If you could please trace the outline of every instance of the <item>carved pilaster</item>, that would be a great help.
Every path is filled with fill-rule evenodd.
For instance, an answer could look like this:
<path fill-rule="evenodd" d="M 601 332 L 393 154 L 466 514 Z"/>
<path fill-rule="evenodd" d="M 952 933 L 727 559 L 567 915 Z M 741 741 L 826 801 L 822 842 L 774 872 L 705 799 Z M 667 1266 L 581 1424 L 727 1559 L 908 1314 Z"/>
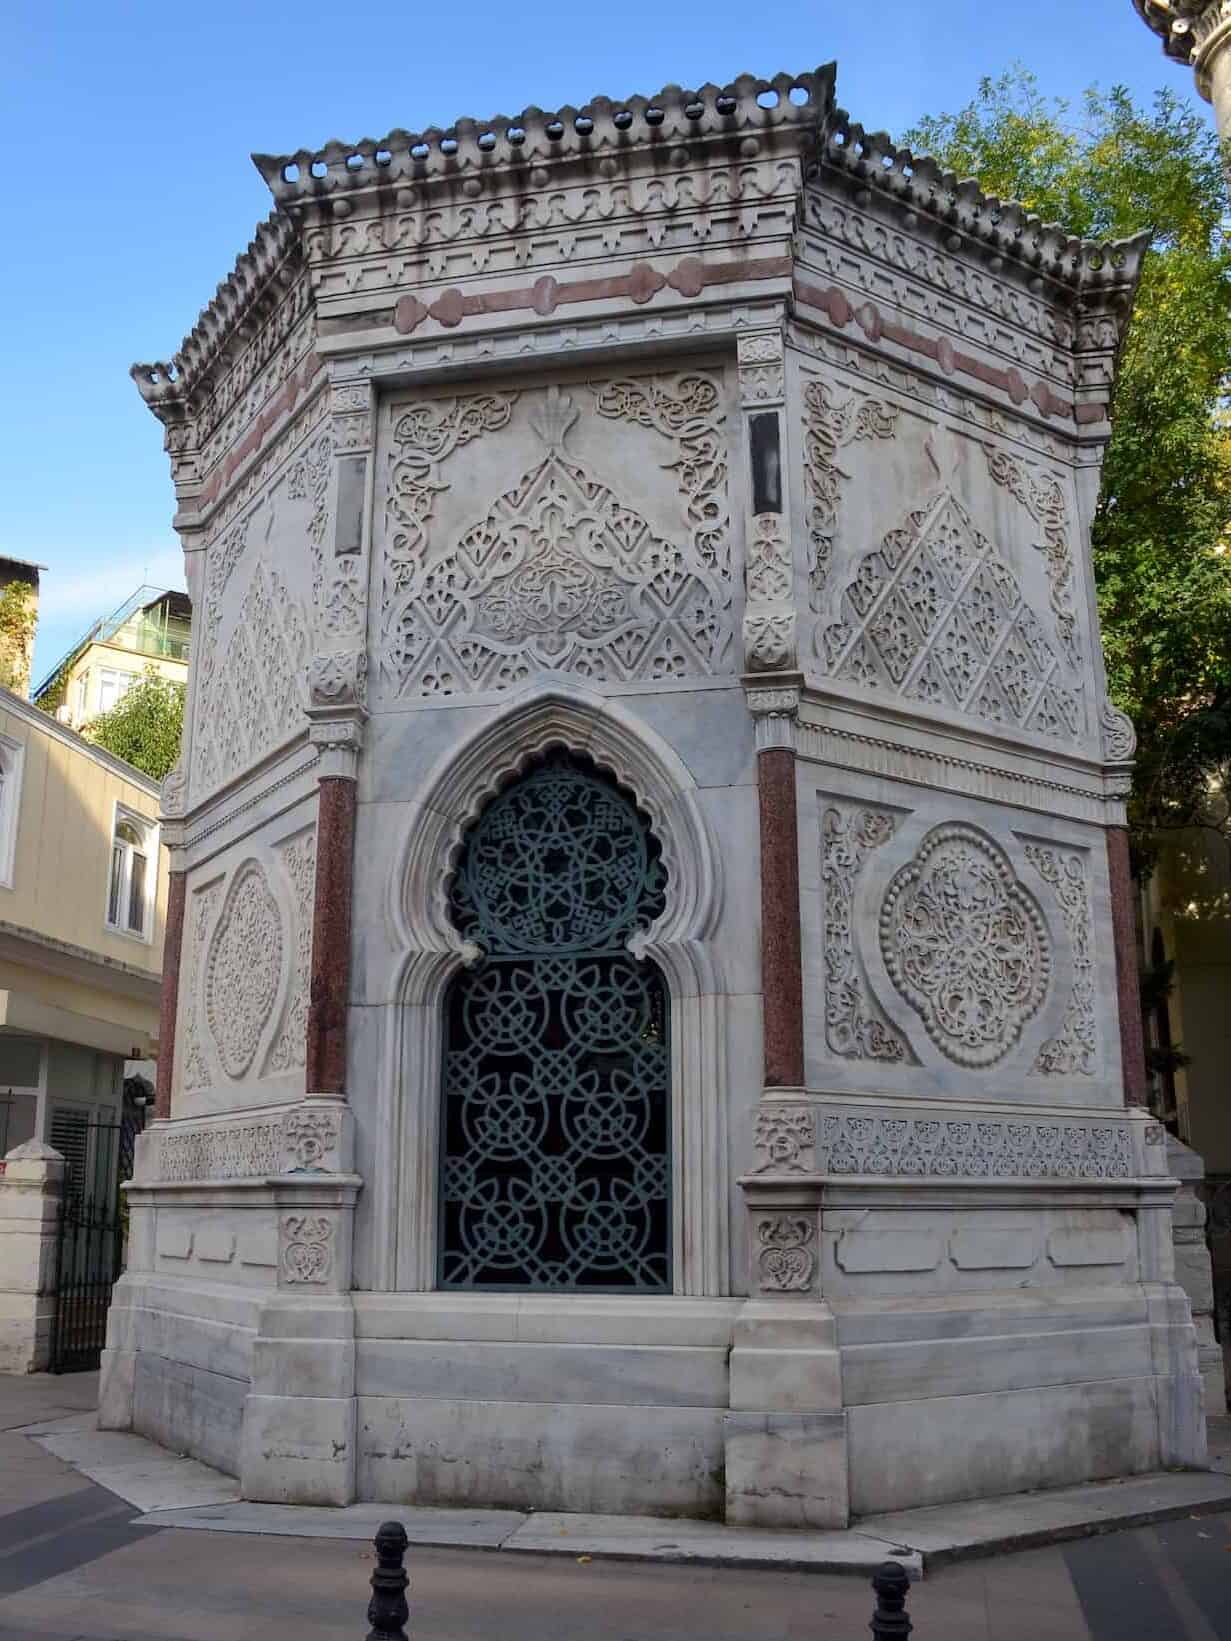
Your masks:
<path fill-rule="evenodd" d="M 794 597 L 794 569 L 786 482 L 786 432 L 782 407 L 785 393 L 785 355 L 781 331 L 777 328 L 740 335 L 738 342 L 739 386 L 748 479 L 748 512 L 746 522 L 745 607 L 743 627 L 744 664 L 747 671 L 762 673 L 793 669 L 797 663 L 797 627 Z"/>

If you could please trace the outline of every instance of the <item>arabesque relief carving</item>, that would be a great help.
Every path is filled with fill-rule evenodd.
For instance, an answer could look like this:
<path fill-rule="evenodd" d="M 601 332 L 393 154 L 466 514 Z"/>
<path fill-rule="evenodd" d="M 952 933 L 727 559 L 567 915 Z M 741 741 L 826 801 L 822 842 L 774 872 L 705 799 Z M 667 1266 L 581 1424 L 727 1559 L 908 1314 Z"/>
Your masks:
<path fill-rule="evenodd" d="M 1015 876 L 1010 861 L 996 842 L 971 826 L 955 822 L 931 829 L 914 858 L 896 872 L 885 894 L 878 923 L 882 955 L 892 983 L 921 1020 L 933 1042 L 949 1060 L 966 1067 L 981 1068 L 996 1064 L 1015 1046 L 1026 1023 L 1037 1013 L 1047 995 L 1052 963 L 1051 941 L 1037 903 Z"/>
<path fill-rule="evenodd" d="M 848 445 L 868 439 L 892 439 L 897 429 L 898 408 L 893 404 L 852 393 L 839 400 L 828 382 L 817 379 L 809 381 L 804 390 L 804 474 L 810 549 L 809 580 L 813 611 L 819 612 L 838 527 L 841 486 L 850 476 L 839 464 L 839 452 Z"/>
<path fill-rule="evenodd" d="M 884 1021 L 872 1000 L 860 968 L 855 939 L 855 891 L 867 857 L 892 837 L 895 824 L 893 816 L 867 808 L 846 812 L 827 807 L 822 821 L 822 881 L 825 895 L 824 928 L 826 1043 L 831 1050 L 844 1057 L 894 1063 L 914 1063 L 914 1058 L 900 1033 Z"/>
<path fill-rule="evenodd" d="M 507 426 L 518 396 L 491 394 L 415 405 L 397 420 L 389 510 L 392 527 L 386 565 L 383 666 L 401 694 L 431 696 L 510 687 L 540 667 L 561 670 L 596 681 L 703 676 L 730 669 L 729 571 L 720 393 L 711 378 L 699 375 L 619 381 L 565 393 L 553 386 L 533 402 L 527 421 L 543 447 L 543 457 L 442 552 L 430 540 L 436 496 L 450 485 L 441 473 L 445 462 L 462 444 Z M 677 471 L 692 539 L 688 545 L 665 538 L 606 482 L 573 458 L 566 442 L 589 395 L 597 415 L 641 421 L 671 439 L 677 455 L 665 465 Z"/>
<path fill-rule="evenodd" d="M 284 931 L 280 910 L 261 865 L 253 859 L 240 866 L 231 883 L 210 946 L 205 977 L 205 1016 L 223 1070 L 232 1080 L 242 1077 L 250 1066 L 277 999 L 283 968 Z"/>
<path fill-rule="evenodd" d="M 182 1086 L 187 1093 L 208 1086 L 211 1080 L 199 1027 L 199 1010 L 205 941 L 222 889 L 221 883 L 215 882 L 196 892 L 192 898 L 183 987 L 180 994 Z"/>
<path fill-rule="evenodd" d="M 945 441 L 933 438 L 928 447 L 942 480 L 935 495 L 860 559 L 841 594 L 838 619 L 823 629 L 824 662 L 833 676 L 935 706 L 961 710 L 991 723 L 1073 741 L 1084 730 L 1084 710 L 1048 636 L 1008 565 L 977 527 L 949 481 L 956 462 Z"/>
<path fill-rule="evenodd" d="M 311 962 L 316 859 L 316 834 L 314 829 L 282 846 L 277 853 L 291 887 L 295 927 L 293 969 L 281 1027 L 270 1048 L 264 1065 L 264 1074 L 269 1075 L 288 1071 L 305 1064 L 307 1023 Z"/>
<path fill-rule="evenodd" d="M 1096 1074 L 1098 1034 L 1095 1004 L 1095 982 L 1092 917 L 1088 868 L 1082 854 L 1030 844 L 1026 846 L 1027 858 L 1053 890 L 1068 933 L 1073 974 L 1071 993 L 1060 1032 L 1040 1047 L 1033 1070 L 1046 1075 Z"/>

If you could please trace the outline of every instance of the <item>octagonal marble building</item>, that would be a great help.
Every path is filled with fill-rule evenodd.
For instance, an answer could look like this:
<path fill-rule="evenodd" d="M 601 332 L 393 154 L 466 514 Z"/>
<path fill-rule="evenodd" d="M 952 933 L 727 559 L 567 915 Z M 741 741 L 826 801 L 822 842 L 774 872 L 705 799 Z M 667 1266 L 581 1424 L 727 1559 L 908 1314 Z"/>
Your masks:
<path fill-rule="evenodd" d="M 174 865 L 157 1110 L 129 1190 L 132 1236 L 104 1356 L 103 1418 L 223 1467 L 252 1499 L 342 1504 L 350 1499 L 707 1516 L 763 1525 L 834 1526 L 873 1512 L 1201 1461 L 1205 1437 L 1192 1319 L 1171 1267 L 1171 1196 L 1162 1131 L 1143 1111 L 1124 817 L 1132 729 L 1106 698 L 1088 546 L 1113 379 L 1144 244 L 1080 242 L 860 127 L 835 105 L 833 68 L 360 141 L 256 160 L 276 205 L 174 358 L 133 372 L 167 438 L 196 625 L 185 752 L 162 803 Z"/>

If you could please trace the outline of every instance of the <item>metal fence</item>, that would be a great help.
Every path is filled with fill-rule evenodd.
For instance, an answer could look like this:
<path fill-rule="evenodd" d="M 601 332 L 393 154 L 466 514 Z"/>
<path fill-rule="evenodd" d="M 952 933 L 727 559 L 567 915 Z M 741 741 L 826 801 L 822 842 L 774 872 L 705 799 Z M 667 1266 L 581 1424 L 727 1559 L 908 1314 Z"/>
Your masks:
<path fill-rule="evenodd" d="M 56 1309 L 52 1329 L 50 1371 L 57 1373 L 97 1368 L 105 1341 L 107 1315 L 113 1287 L 123 1267 L 126 1225 L 119 1185 L 132 1176 L 134 1145 L 140 1122 L 131 1116 L 60 1109 L 53 1117 L 52 1142 L 66 1160 L 56 1251 Z"/>

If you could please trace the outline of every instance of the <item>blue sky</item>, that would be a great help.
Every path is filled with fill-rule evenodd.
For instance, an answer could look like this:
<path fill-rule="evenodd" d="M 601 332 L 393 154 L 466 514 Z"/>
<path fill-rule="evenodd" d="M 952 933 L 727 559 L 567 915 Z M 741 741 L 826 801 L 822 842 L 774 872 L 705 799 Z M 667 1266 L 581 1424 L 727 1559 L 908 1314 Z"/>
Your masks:
<path fill-rule="evenodd" d="M 675 0 L 624 0 L 617 6 L 470 0 L 464 5 L 351 5 L 114 0 L 108 5 L 4 0 L 0 121 L 10 192 L 0 276 L 0 368 L 4 376 L 0 463 L 0 551 L 46 563 L 36 677 L 96 618 L 116 606 L 143 580 L 182 586 L 169 477 L 159 430 L 126 374 L 133 360 L 169 357 L 271 203 L 248 155 L 500 113 L 732 78 L 738 72 L 796 71 L 837 59 L 839 101 L 867 126 L 899 132 L 923 113 L 960 107 L 983 77 L 1020 59 L 1050 93 L 1075 97 L 1088 83 L 1123 83 L 1145 98 L 1164 84 L 1197 102 L 1189 73 L 1166 61 L 1127 0 L 885 0 L 857 6 L 846 0 Z"/>

